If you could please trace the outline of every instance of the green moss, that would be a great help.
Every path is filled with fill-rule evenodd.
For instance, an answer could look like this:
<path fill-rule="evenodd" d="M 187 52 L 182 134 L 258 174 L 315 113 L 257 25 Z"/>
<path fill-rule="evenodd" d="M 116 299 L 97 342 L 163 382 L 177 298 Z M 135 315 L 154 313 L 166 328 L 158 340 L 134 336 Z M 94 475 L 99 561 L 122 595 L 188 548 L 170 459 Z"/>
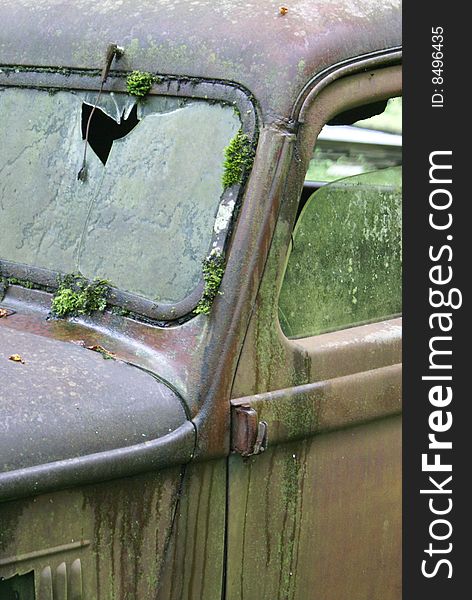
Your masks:
<path fill-rule="evenodd" d="M 118 306 L 113 306 L 111 309 L 112 314 L 124 317 L 129 317 L 131 314 L 132 313 L 128 310 Z"/>
<path fill-rule="evenodd" d="M 54 290 L 49 286 L 44 284 L 40 284 L 33 282 L 29 280 L 12 277 L 8 277 L 0 275 L 0 296 L 5 293 L 8 287 L 12 285 L 19 286 L 27 289 L 34 290 L 39 290 L 48 292 L 52 292 Z"/>
<path fill-rule="evenodd" d="M 127 78 L 126 82 L 127 86 L 127 90 L 129 94 L 136 97 L 140 99 L 144 98 L 150 91 L 154 83 L 157 82 L 157 78 L 152 74 L 147 72 L 133 71 Z"/>
<path fill-rule="evenodd" d="M 222 184 L 225 189 L 236 184 L 242 184 L 244 175 L 252 166 L 254 156 L 254 152 L 249 137 L 240 129 L 225 150 L 224 172 L 222 178 Z"/>
<path fill-rule="evenodd" d="M 7 73 L 30 72 L 41 73 L 60 74 L 65 76 L 69 76 L 72 74 L 83 74 L 86 76 L 91 73 L 82 73 L 81 71 L 69 68 L 61 67 L 33 67 L 21 65 L 16 65 L 12 67 L 3 67 L 2 70 Z M 98 73 L 101 71 L 97 71 L 97 75 Z"/>
<path fill-rule="evenodd" d="M 212 304 L 218 292 L 224 272 L 224 257 L 219 251 L 213 250 L 208 257 L 204 260 L 203 264 L 204 288 L 202 296 L 197 306 L 194 310 L 194 313 L 199 314 L 204 314 L 208 315 L 210 312 Z"/>
<path fill-rule="evenodd" d="M 9 277 L 7 278 L 2 278 L 3 281 L 6 287 L 10 285 L 15 285 L 20 286 L 27 289 L 36 290 L 41 290 L 50 292 L 53 289 L 48 286 L 43 284 L 38 284 L 31 281 L 14 277 Z"/>
<path fill-rule="evenodd" d="M 33 289 L 35 288 L 34 284 L 30 281 L 20 279 L 13 277 L 11 277 L 7 279 L 8 286 L 9 285 L 16 285 L 29 289 Z"/>
<path fill-rule="evenodd" d="M 90 281 L 78 274 L 71 274 L 65 276 L 61 281 L 58 289 L 53 298 L 51 305 L 51 311 L 54 315 L 59 317 L 74 316 L 89 314 L 95 311 L 104 311 L 106 307 L 106 300 L 109 283 L 105 280 L 97 279 Z"/>

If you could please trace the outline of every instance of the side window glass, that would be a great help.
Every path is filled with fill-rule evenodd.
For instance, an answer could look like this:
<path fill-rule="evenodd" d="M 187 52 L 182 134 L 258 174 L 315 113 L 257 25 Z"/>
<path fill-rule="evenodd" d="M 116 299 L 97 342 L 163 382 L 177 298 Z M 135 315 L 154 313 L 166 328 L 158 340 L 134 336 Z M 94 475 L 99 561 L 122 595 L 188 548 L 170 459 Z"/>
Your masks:
<path fill-rule="evenodd" d="M 370 165 L 366 173 L 363 167 L 358 174 L 323 185 L 309 196 L 300 214 L 292 236 L 292 246 L 279 299 L 279 318 L 283 333 L 289 337 L 304 337 L 341 329 L 397 316 L 401 313 L 401 275 L 402 253 L 401 220 L 402 215 L 401 166 L 389 166 L 375 170 Z"/>
<path fill-rule="evenodd" d="M 375 170 L 400 165 L 402 160 L 402 98 L 393 98 L 388 101 L 385 111 L 370 118 L 357 121 L 352 125 L 326 125 L 323 129 L 318 138 L 315 149 L 306 174 L 306 182 L 316 182 L 325 183 L 334 181 L 342 178 Z"/>

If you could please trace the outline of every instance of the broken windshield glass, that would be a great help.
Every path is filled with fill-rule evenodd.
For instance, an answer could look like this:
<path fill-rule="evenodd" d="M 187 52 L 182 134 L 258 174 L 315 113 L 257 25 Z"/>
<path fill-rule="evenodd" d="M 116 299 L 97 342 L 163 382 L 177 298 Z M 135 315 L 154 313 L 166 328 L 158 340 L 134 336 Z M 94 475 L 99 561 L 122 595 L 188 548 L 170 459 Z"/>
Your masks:
<path fill-rule="evenodd" d="M 103 94 L 96 112 L 102 125 L 91 123 L 89 150 L 87 154 L 87 180 L 83 182 L 77 179 L 83 155 L 84 124 L 95 101 L 96 92 L 60 91 L 51 94 L 43 90 L 4 88 L 0 93 L 0 118 L 6 123 L 0 147 L 0 258 L 66 273 L 78 272 L 90 279 L 97 277 L 109 280 L 116 287 L 160 302 L 173 303 L 181 301 L 192 292 L 200 279 L 202 262 L 209 251 L 217 212 L 223 190 L 221 180 L 223 170 L 224 150 L 241 126 L 233 107 L 199 100 L 153 96 L 138 104 L 126 94 Z M 108 146 L 101 156 L 98 145 Z"/>

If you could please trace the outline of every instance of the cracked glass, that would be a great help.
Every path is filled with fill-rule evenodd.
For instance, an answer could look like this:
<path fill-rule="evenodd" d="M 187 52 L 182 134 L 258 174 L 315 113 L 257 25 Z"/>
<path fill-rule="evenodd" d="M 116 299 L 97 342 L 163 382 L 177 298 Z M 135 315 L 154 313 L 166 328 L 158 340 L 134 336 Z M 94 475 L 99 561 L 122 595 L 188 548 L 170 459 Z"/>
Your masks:
<path fill-rule="evenodd" d="M 138 124 L 126 135 L 113 141 L 105 166 L 89 145 L 87 152 L 87 178 L 85 182 L 77 180 L 84 149 L 82 115 L 82 104 L 94 105 L 96 92 L 62 91 L 51 93 L 41 90 L 3 87 L 0 91 L 0 120 L 4 124 L 0 147 L 0 259 L 68 273 L 78 272 L 90 279 L 97 277 L 109 280 L 112 286 L 159 302 L 174 303 L 182 300 L 191 293 L 200 280 L 202 261 L 209 252 L 218 208 L 223 191 L 221 182 L 225 148 L 240 127 L 240 120 L 231 106 L 199 100 L 152 96 L 137 105 Z M 129 116 L 136 102 L 125 94 L 103 94 L 98 108 L 118 123 Z"/>

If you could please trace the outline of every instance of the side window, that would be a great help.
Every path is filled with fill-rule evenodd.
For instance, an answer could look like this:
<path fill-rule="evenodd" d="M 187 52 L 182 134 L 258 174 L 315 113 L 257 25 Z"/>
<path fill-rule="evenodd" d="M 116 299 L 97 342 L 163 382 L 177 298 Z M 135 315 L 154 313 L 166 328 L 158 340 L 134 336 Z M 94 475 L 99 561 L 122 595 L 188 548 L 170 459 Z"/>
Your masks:
<path fill-rule="evenodd" d="M 401 104 L 390 101 L 385 112 L 372 118 L 358 122 L 355 127 L 334 125 L 322 132 L 308 170 L 302 209 L 293 232 L 291 249 L 279 299 L 279 319 L 284 335 L 294 338 L 310 336 L 398 316 L 401 312 L 401 274 L 402 252 L 401 223 L 402 204 L 401 185 Z"/>

